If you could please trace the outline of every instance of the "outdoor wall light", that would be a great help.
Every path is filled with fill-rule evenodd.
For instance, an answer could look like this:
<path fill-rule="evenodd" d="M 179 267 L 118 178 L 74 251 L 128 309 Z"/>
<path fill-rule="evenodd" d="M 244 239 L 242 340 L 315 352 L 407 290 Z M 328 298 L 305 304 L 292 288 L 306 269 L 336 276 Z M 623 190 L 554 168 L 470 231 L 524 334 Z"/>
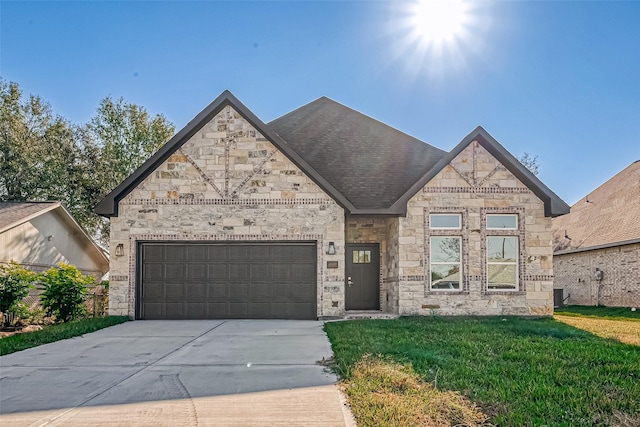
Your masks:
<path fill-rule="evenodd" d="M 122 243 L 118 243 L 115 249 L 115 256 L 119 257 L 124 256 L 124 246 Z"/>
<path fill-rule="evenodd" d="M 335 255 L 336 253 L 336 247 L 334 243 L 335 242 L 329 242 L 328 248 L 326 254 L 331 255 Z"/>
<path fill-rule="evenodd" d="M 47 240 L 50 241 L 54 238 L 54 235 L 52 234 L 47 236 Z"/>

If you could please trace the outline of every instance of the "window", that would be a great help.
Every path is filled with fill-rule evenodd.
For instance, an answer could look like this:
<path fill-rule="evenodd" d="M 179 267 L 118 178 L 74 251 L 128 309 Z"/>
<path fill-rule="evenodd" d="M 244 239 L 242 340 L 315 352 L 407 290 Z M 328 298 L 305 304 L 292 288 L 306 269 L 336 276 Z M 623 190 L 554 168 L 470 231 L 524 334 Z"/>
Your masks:
<path fill-rule="evenodd" d="M 512 291 L 517 290 L 518 284 L 518 262 L 519 246 L 518 237 L 512 236 L 487 236 L 487 277 L 489 290 L 503 290 Z"/>
<path fill-rule="evenodd" d="M 353 250 L 352 257 L 352 261 L 354 264 L 365 263 L 371 263 L 371 251 L 369 250 Z"/>
<path fill-rule="evenodd" d="M 435 236 L 430 238 L 430 264 L 431 290 L 460 290 L 461 276 L 461 237 Z"/>
<path fill-rule="evenodd" d="M 461 214 L 430 214 L 429 216 L 430 228 L 433 229 L 461 229 Z"/>
<path fill-rule="evenodd" d="M 486 228 L 490 230 L 502 230 L 506 229 L 511 230 L 516 230 L 518 226 L 518 219 L 516 214 L 487 214 L 486 220 L 487 222 Z"/>

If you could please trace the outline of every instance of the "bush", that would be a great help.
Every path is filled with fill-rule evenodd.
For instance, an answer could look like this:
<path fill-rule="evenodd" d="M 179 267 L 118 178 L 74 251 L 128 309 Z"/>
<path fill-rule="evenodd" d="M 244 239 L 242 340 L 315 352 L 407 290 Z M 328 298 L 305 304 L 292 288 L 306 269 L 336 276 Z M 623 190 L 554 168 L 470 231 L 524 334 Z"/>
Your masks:
<path fill-rule="evenodd" d="M 13 261 L 7 265 L 0 265 L 0 310 L 3 314 L 14 313 L 22 308 L 19 306 L 23 298 L 27 296 L 31 287 L 31 283 L 36 279 L 36 274 Z M 3 316 L 2 322 L 3 327 L 5 322 L 4 318 L 9 316 Z"/>
<path fill-rule="evenodd" d="M 44 292 L 40 296 L 43 307 L 49 315 L 54 315 L 57 322 L 68 322 L 86 314 L 86 308 L 84 304 L 85 298 L 88 292 L 88 285 L 95 282 L 94 278 L 90 276 L 84 276 L 79 269 L 71 265 L 60 263 L 57 267 L 53 267 L 43 273 L 40 277 Z"/>

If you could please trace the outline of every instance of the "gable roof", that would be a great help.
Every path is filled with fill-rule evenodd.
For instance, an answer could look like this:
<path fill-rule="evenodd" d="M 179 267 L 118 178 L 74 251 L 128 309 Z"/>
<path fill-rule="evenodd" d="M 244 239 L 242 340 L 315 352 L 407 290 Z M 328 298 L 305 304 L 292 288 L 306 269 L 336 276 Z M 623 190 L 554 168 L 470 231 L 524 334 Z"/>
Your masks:
<path fill-rule="evenodd" d="M 119 202 L 225 107 L 230 106 L 236 111 L 351 215 L 406 215 L 408 200 L 414 195 L 467 146 L 476 139 L 544 202 L 546 216 L 563 215 L 569 211 L 569 207 L 481 127 L 476 128 L 449 153 L 432 146 L 350 108 L 324 97 L 318 99 L 267 124 L 263 122 L 227 90 L 204 109 L 181 130 L 101 201 L 95 208 L 95 212 L 104 216 L 117 216 Z"/>
<path fill-rule="evenodd" d="M 389 208 L 426 172 L 448 153 L 441 150 L 328 98 L 322 97 L 267 124 L 278 134 L 316 170 L 322 175 L 359 210 L 375 210 Z"/>
<path fill-rule="evenodd" d="M 542 182 L 482 127 L 478 126 L 432 168 L 423 175 L 392 207 L 398 208 L 406 203 L 469 145 L 475 140 L 492 155 L 539 198 L 544 202 L 545 216 L 552 217 L 563 215 L 569 212 L 569 206 Z"/>
<path fill-rule="evenodd" d="M 199 130 L 226 107 L 230 106 L 246 120 L 260 133 L 279 149 L 284 155 L 301 169 L 317 184 L 339 204 L 347 210 L 353 209 L 353 205 L 316 171 L 278 135 L 269 128 L 230 92 L 226 90 L 204 109 L 181 130 L 177 133 L 153 155 L 103 199 L 95 208 L 95 212 L 106 217 L 117 216 L 118 202 L 128 194 Z"/>
<path fill-rule="evenodd" d="M 640 159 L 631 164 L 571 207 L 571 213 L 563 217 L 554 219 L 553 224 L 554 236 L 561 242 L 568 244 L 567 248 L 556 253 L 566 253 L 603 247 L 615 246 L 640 241 Z M 565 238 L 565 233 L 571 240 Z"/>

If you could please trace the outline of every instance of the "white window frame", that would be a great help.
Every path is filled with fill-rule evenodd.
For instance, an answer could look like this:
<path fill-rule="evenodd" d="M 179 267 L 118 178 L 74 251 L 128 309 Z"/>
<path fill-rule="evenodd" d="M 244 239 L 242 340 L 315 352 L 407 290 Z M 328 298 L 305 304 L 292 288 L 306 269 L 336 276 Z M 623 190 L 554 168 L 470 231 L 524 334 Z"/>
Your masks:
<path fill-rule="evenodd" d="M 486 229 L 489 230 L 517 230 L 518 228 L 518 215 L 516 214 L 487 214 L 486 217 L 487 225 Z M 504 228 L 498 227 L 490 227 L 489 224 L 489 218 L 493 218 L 491 217 L 513 217 L 515 220 L 515 226 L 513 227 Z"/>
<path fill-rule="evenodd" d="M 430 258 L 429 263 L 429 283 L 430 291 L 435 292 L 461 292 L 463 289 L 463 275 L 462 256 L 463 252 L 462 243 L 462 236 L 455 236 L 435 235 L 429 237 Z M 458 288 L 446 289 L 433 288 L 432 271 L 432 266 L 437 265 L 454 265 L 457 264 L 459 273 Z M 433 239 L 444 239 L 442 238 L 454 239 L 458 239 L 459 243 L 458 262 L 442 261 L 438 261 L 434 262 L 432 258 Z"/>
<path fill-rule="evenodd" d="M 486 237 L 487 243 L 486 264 L 487 284 L 486 284 L 488 292 L 515 292 L 519 290 L 519 268 L 520 240 L 518 236 L 508 235 L 490 235 Z M 501 239 L 510 238 L 516 239 L 516 249 L 515 260 L 512 262 L 500 262 L 490 261 L 489 244 L 489 240 L 493 238 Z M 513 288 L 508 288 L 492 289 L 489 276 L 490 266 L 492 265 L 515 265 L 515 283 Z"/>
<path fill-rule="evenodd" d="M 459 213 L 430 213 L 429 216 L 429 228 L 433 230 L 460 230 L 462 227 L 462 215 Z M 458 218 L 458 226 L 454 227 L 439 227 L 433 226 L 432 218 L 437 217 L 442 217 L 444 216 L 449 216 L 453 217 L 454 216 Z"/>

